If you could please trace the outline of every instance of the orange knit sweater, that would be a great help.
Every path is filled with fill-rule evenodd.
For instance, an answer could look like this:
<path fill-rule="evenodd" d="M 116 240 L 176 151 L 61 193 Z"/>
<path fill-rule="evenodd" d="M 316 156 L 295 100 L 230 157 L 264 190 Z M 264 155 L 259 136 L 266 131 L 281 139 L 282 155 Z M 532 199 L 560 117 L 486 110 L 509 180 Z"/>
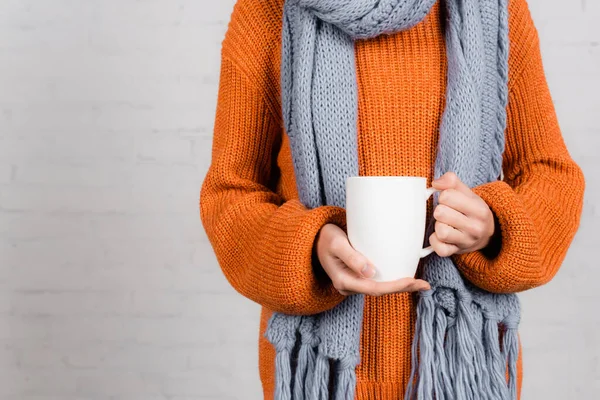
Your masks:
<path fill-rule="evenodd" d="M 201 220 L 226 278 L 238 292 L 263 306 L 259 337 L 259 367 L 265 399 L 272 399 L 274 384 L 274 350 L 262 335 L 272 311 L 296 314 L 314 314 L 331 308 L 344 299 L 315 269 L 321 266 L 311 257 L 315 236 L 325 223 L 335 223 L 345 229 L 345 210 L 331 205 L 308 210 L 298 199 L 288 139 L 282 125 L 279 81 L 283 0 L 237 0 L 222 46 L 221 70 L 211 164 L 200 193 Z M 452 256 L 464 276 L 477 286 L 492 292 L 513 293 L 540 286 L 554 277 L 579 226 L 585 179 L 565 148 L 544 74 L 537 33 L 525 0 L 510 0 L 510 91 L 504 160 L 505 179 L 473 188 L 488 204 L 498 218 L 501 233 L 496 244 L 500 251 L 491 258 L 482 251 Z M 423 22 L 408 31 L 355 42 L 359 95 L 358 141 L 359 175 L 406 175 L 432 178 L 439 127 L 444 106 L 446 60 L 443 30 L 444 6 L 437 3 Z M 410 351 L 415 317 L 415 295 L 402 293 L 380 297 L 366 297 L 357 380 L 357 399 L 401 399 L 411 369 Z M 523 376 L 519 359 L 519 388 Z"/>

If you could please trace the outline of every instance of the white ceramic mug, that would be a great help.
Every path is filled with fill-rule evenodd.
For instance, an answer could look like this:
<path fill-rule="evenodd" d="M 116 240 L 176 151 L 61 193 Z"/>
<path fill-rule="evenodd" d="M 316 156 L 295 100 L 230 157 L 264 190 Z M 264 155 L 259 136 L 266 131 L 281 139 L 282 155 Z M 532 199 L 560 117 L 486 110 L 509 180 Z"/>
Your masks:
<path fill-rule="evenodd" d="M 415 276 L 420 258 L 425 257 L 433 252 L 432 247 L 422 248 L 425 231 L 427 200 L 437 189 L 427 187 L 427 179 L 422 177 L 388 176 L 353 176 L 346 179 L 346 217 L 348 238 L 352 246 L 371 261 L 376 269 L 375 281 L 384 282 Z"/>

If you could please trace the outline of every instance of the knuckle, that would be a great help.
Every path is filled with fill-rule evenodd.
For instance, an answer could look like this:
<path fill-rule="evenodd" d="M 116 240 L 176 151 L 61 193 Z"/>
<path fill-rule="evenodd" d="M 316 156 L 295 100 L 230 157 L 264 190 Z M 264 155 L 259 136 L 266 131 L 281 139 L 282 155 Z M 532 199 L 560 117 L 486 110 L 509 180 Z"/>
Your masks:
<path fill-rule="evenodd" d="M 449 257 L 451 255 L 450 251 L 446 249 L 442 249 L 439 255 L 442 257 Z"/>
<path fill-rule="evenodd" d="M 362 268 L 361 266 L 365 263 L 361 261 L 361 257 L 355 252 L 351 254 L 350 254 L 347 259 L 347 266 L 351 269 L 359 272 Z"/>
<path fill-rule="evenodd" d="M 436 252 L 439 246 L 439 242 L 437 238 L 437 236 L 434 232 L 429 238 L 429 243 Z"/>
<path fill-rule="evenodd" d="M 481 204 L 481 203 L 477 201 L 473 201 L 475 202 L 472 202 L 471 213 L 477 218 L 483 219 L 487 213 L 486 206 L 485 204 Z"/>
<path fill-rule="evenodd" d="M 451 189 L 446 189 L 441 192 L 438 199 L 439 201 L 439 203 L 445 203 L 447 200 L 448 194 L 448 190 L 450 190 Z M 439 209 L 439 206 L 438 207 Z"/>
<path fill-rule="evenodd" d="M 465 241 L 465 244 L 462 246 L 461 247 L 458 252 L 469 252 L 466 250 L 473 249 L 477 246 L 477 245 L 479 241 L 476 239 L 473 239 Z"/>
<path fill-rule="evenodd" d="M 449 246 L 440 246 L 438 253 L 441 257 L 447 257 L 451 255 L 452 253 L 451 248 L 450 250 Z"/>
<path fill-rule="evenodd" d="M 482 224 L 478 222 L 474 223 L 473 223 L 471 227 L 471 232 L 476 238 L 480 238 L 483 234 L 484 233 L 484 229 Z"/>
<path fill-rule="evenodd" d="M 454 195 L 455 192 L 454 189 L 450 188 L 445 190 L 444 190 L 440 193 L 439 200 L 440 203 L 448 203 Z"/>
<path fill-rule="evenodd" d="M 451 228 L 447 225 L 443 224 L 439 223 L 441 224 L 436 224 L 436 233 L 439 239 L 443 241 L 444 241 L 450 238 L 450 234 L 451 234 L 450 230 Z"/>
<path fill-rule="evenodd" d="M 456 184 L 458 180 L 458 176 L 453 172 L 448 172 L 448 179 L 451 184 L 454 185 Z"/>
<path fill-rule="evenodd" d="M 484 202 L 481 207 L 479 213 L 479 217 L 483 220 L 485 220 L 492 215 L 493 217 L 493 214 L 491 210 L 488 205 Z"/>
<path fill-rule="evenodd" d="M 335 289 L 341 292 L 341 291 L 345 291 L 347 289 L 346 285 L 347 285 L 345 280 L 343 277 L 340 276 L 332 278 L 332 282 Z"/>
<path fill-rule="evenodd" d="M 365 291 L 365 294 L 375 297 L 380 297 L 383 293 L 379 287 L 374 283 L 373 283 L 367 287 Z"/>
<path fill-rule="evenodd" d="M 342 236 L 335 236 L 335 237 L 331 239 L 330 246 L 331 253 L 338 254 L 344 249 L 345 243 L 344 244 L 345 240 Z"/>
<path fill-rule="evenodd" d="M 414 282 L 407 285 L 402 288 L 402 291 L 407 292 L 413 292 L 417 290 L 418 288 L 418 284 L 415 282 Z"/>
<path fill-rule="evenodd" d="M 447 230 L 442 228 L 439 228 L 437 232 L 437 235 L 439 239 L 443 241 L 447 240 L 449 235 L 448 234 Z"/>
<path fill-rule="evenodd" d="M 483 220 L 484 218 L 485 212 L 482 208 L 477 205 L 471 208 L 470 213 L 472 217 L 473 218 L 477 220 Z"/>

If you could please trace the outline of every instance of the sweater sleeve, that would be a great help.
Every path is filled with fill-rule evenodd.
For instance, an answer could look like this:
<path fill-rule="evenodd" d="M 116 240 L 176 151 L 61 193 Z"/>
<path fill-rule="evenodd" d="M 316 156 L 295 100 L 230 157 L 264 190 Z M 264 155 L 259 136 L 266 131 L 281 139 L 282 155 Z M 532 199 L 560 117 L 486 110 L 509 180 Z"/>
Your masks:
<path fill-rule="evenodd" d="M 239 293 L 271 310 L 291 314 L 314 314 L 333 307 L 344 298 L 326 280 L 317 278 L 313 270 L 318 261 L 313 261 L 313 245 L 319 229 L 327 223 L 335 223 L 345 228 L 345 209 L 333 206 L 324 206 L 308 210 L 297 198 L 284 199 L 275 188 L 278 177 L 276 158 L 284 130 L 265 100 L 264 93 L 227 56 L 223 56 L 222 61 L 210 167 L 201 187 L 200 196 L 200 214 L 202 222 L 219 264 L 229 282 Z"/>
<path fill-rule="evenodd" d="M 553 278 L 563 261 L 578 228 L 582 210 L 585 182 L 581 169 L 571 158 L 563 140 L 543 68 L 538 35 L 524 0 L 513 0 L 513 4 L 520 3 L 522 8 L 516 11 L 519 25 L 511 35 L 511 41 L 518 44 L 511 47 L 511 62 L 520 66 L 510 76 L 510 87 L 505 151 L 503 160 L 504 180 L 489 183 L 473 188 L 474 192 L 485 200 L 495 215 L 499 232 L 487 248 L 481 251 L 452 256 L 460 271 L 474 284 L 490 292 L 511 293 L 522 291 L 545 284 Z"/>

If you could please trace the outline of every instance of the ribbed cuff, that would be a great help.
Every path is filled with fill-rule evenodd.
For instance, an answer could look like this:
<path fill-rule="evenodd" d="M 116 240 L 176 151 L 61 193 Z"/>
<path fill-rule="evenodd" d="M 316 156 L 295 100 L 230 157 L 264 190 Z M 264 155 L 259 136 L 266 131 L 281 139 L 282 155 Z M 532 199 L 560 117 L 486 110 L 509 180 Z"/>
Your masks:
<path fill-rule="evenodd" d="M 266 260 L 265 265 L 273 266 L 258 271 L 255 279 L 260 280 L 262 287 L 272 287 L 269 301 L 263 304 L 272 310 L 295 315 L 309 315 L 322 312 L 334 307 L 345 298 L 335 289 L 316 258 L 313 250 L 317 235 L 323 226 L 329 223 L 335 224 L 344 229 L 346 225 L 345 208 L 333 206 L 322 206 L 308 210 L 298 201 L 286 202 L 287 212 L 278 216 L 283 218 L 271 221 L 273 228 L 267 241 L 275 246 L 266 253 L 273 259 Z M 285 220 L 285 215 L 292 220 Z M 301 218 L 297 219 L 300 214 Z"/>
<path fill-rule="evenodd" d="M 525 290 L 533 286 L 539 279 L 541 258 L 539 239 L 532 221 L 523 207 L 513 188 L 503 181 L 496 181 L 473 188 L 473 192 L 480 196 L 488 205 L 495 215 L 500 231 L 492 240 L 486 249 L 464 254 L 457 254 L 452 257 L 460 270 L 471 283 L 487 291 L 498 293 L 511 293 Z"/>

